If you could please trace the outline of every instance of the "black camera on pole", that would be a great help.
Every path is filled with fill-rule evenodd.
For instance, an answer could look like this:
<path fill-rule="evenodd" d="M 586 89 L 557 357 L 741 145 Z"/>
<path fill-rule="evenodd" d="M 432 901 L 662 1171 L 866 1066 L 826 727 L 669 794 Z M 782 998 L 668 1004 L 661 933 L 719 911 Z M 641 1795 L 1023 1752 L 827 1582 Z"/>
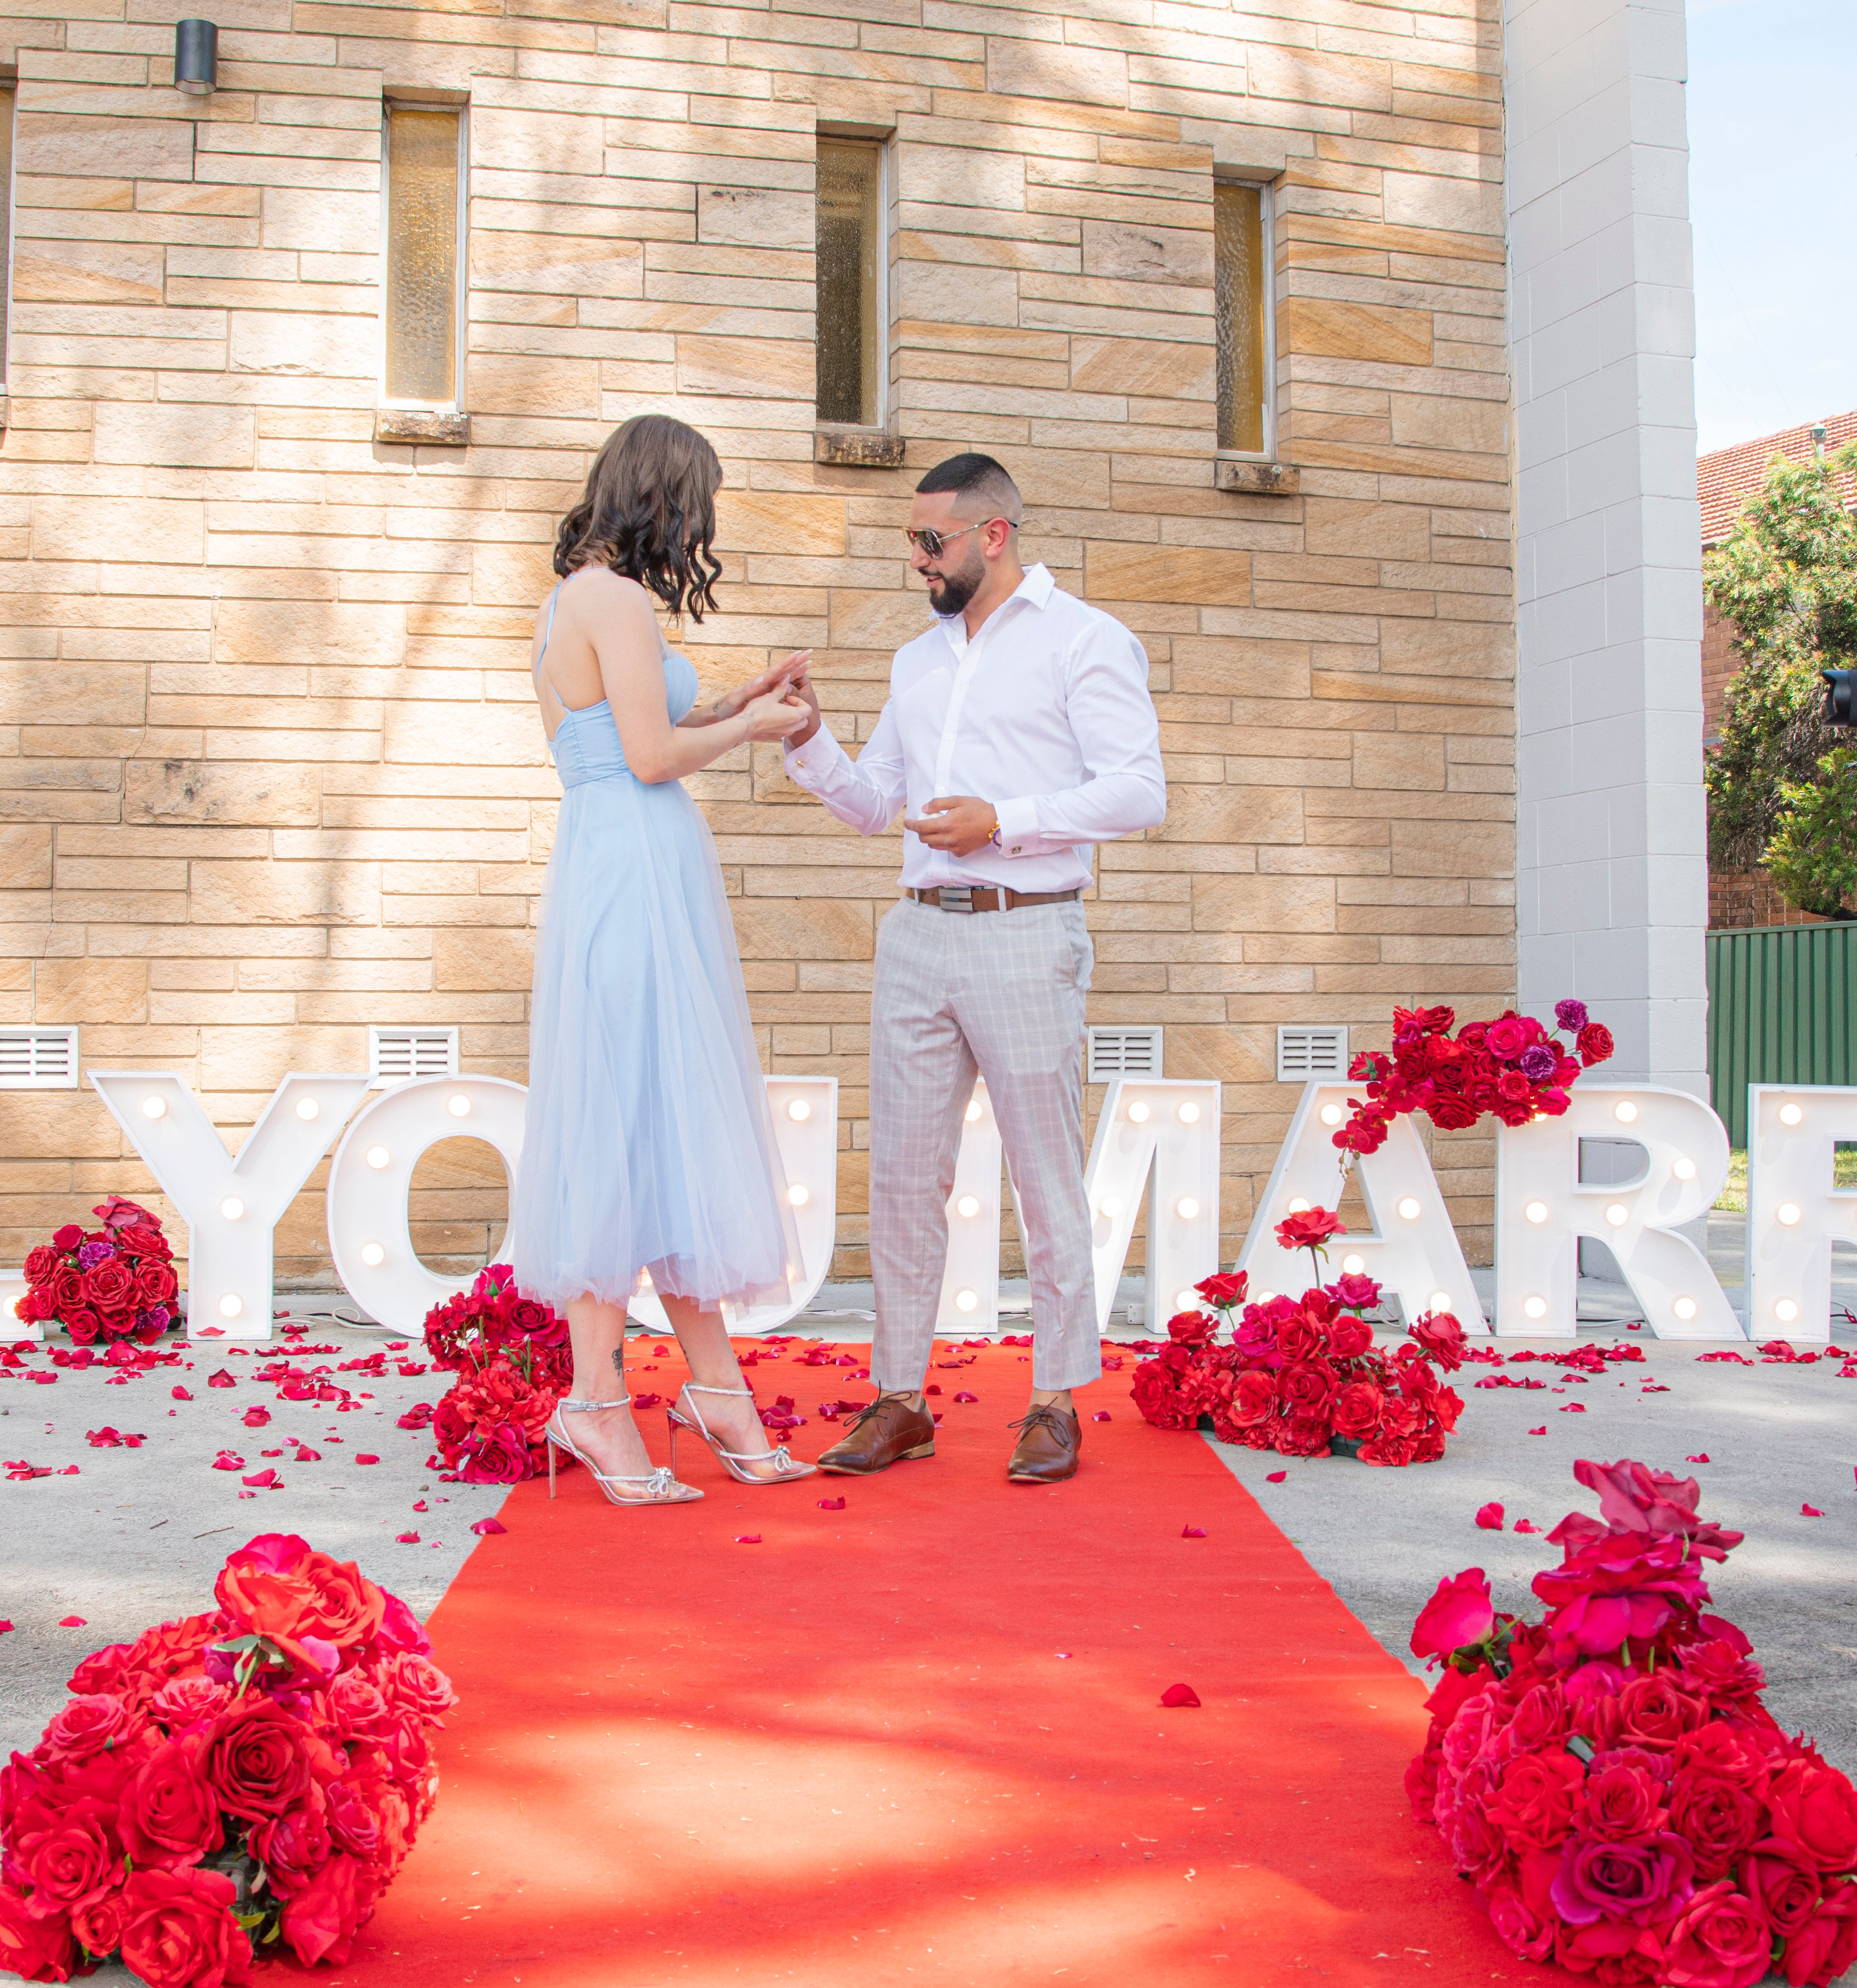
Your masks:
<path fill-rule="evenodd" d="M 1825 669 L 1820 673 L 1827 688 L 1822 714 L 1824 722 L 1832 727 L 1851 727 L 1857 725 L 1857 669 Z"/>

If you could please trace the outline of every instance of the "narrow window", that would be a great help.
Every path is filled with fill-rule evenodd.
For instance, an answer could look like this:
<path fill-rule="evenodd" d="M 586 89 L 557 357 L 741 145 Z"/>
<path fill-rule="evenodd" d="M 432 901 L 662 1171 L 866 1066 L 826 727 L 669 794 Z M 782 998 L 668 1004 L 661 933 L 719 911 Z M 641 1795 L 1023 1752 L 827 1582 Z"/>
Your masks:
<path fill-rule="evenodd" d="M 820 421 L 876 426 L 883 421 L 883 375 L 886 351 L 883 311 L 884 262 L 882 148 L 875 142 L 820 137 L 816 150 L 816 413 Z"/>
<path fill-rule="evenodd" d="M 383 224 L 385 262 L 383 396 L 388 401 L 451 407 L 457 401 L 462 112 L 456 108 L 388 103 L 385 113 Z"/>
<path fill-rule="evenodd" d="M 1259 185 L 1221 181 L 1214 184 L 1215 311 L 1217 444 L 1221 450 L 1264 455 L 1271 449 L 1271 354 L 1269 350 L 1269 265 L 1267 257 L 1268 194 Z"/>
<path fill-rule="evenodd" d="M 4 394 L 8 375 L 8 337 L 11 286 L 13 212 L 13 157 L 16 84 L 10 78 L 0 81 L 0 394 Z"/>

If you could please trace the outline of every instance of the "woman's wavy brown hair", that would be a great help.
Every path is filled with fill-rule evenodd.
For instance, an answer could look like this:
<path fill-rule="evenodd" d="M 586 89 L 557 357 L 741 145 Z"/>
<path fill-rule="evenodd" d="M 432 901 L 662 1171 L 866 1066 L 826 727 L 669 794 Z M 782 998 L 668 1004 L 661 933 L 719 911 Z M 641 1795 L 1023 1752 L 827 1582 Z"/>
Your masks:
<path fill-rule="evenodd" d="M 588 565 L 599 564 L 638 582 L 663 602 L 673 616 L 702 620 L 704 611 L 715 607 L 712 590 L 723 569 L 711 550 L 714 532 L 714 499 L 723 473 L 714 448 L 697 431 L 670 417 L 647 414 L 626 421 L 605 441 L 592 467 L 582 500 L 561 521 L 553 557 L 553 570 L 563 577 Z"/>

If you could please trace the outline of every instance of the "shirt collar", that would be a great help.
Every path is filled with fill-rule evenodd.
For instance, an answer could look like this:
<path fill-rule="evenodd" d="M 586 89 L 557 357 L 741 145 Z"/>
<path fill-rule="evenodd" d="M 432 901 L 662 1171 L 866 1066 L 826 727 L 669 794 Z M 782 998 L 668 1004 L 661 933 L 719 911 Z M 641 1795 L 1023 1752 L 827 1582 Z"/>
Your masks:
<path fill-rule="evenodd" d="M 981 636 L 984 636 L 1015 603 L 1024 599 L 1031 608 L 1042 610 L 1055 590 L 1055 580 L 1048 568 L 1041 561 L 1028 568 L 1015 593 L 982 624 Z M 957 654 L 964 653 L 970 642 L 961 614 L 937 617 L 938 624 Z"/>

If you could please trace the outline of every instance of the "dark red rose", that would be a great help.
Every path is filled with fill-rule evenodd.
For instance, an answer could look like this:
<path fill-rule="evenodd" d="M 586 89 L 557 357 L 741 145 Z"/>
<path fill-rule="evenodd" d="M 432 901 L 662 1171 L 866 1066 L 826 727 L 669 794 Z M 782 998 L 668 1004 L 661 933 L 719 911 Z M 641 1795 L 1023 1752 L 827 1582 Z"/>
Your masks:
<path fill-rule="evenodd" d="M 0 1969 L 20 1975 L 32 1982 L 63 1982 L 69 1979 L 76 1958 L 68 1919 L 62 1914 L 42 1919 L 32 1915 L 20 1892 L 10 1883 L 0 1882 Z"/>
<path fill-rule="evenodd" d="M 1410 1435 L 1391 1435 L 1383 1428 L 1379 1434 L 1364 1442 L 1359 1453 L 1360 1462 L 1378 1466 L 1403 1467 L 1414 1462 L 1417 1439 Z"/>
<path fill-rule="evenodd" d="M 54 1276 L 59 1265 L 59 1259 L 56 1251 L 48 1245 L 42 1244 L 35 1246 L 26 1254 L 23 1267 L 23 1273 L 29 1284 L 35 1286 L 45 1283 Z"/>
<path fill-rule="evenodd" d="M 1273 1378 L 1268 1371 L 1251 1368 L 1239 1374 L 1235 1380 L 1229 1412 L 1231 1420 L 1238 1428 L 1248 1428 L 1261 1424 L 1271 1413 L 1275 1402 L 1275 1387 Z"/>
<path fill-rule="evenodd" d="M 1715 1774 L 1697 1771 L 1678 1771 L 1670 1789 L 1670 1827 L 1687 1837 L 1693 1846 L 1698 1878 L 1707 1882 L 1725 1875 L 1760 1832 L 1764 1813 L 1761 1801 L 1745 1786 Z"/>
<path fill-rule="evenodd" d="M 71 1929 L 79 1944 L 90 1954 L 100 1958 L 113 1953 L 120 1944 L 128 1915 L 123 1892 L 120 1888 L 111 1890 L 71 1915 Z"/>
<path fill-rule="evenodd" d="M 1423 1357 L 1411 1357 L 1398 1360 L 1395 1371 L 1401 1392 L 1411 1401 L 1427 1406 L 1439 1391 L 1440 1384 L 1431 1366 Z"/>
<path fill-rule="evenodd" d="M 346 1855 L 333 1855 L 285 1905 L 282 1916 L 282 1935 L 306 1968 L 324 1959 L 337 1966 L 345 1963 L 360 1918 L 356 1860 Z"/>
<path fill-rule="evenodd" d="M 1662 1785 L 1636 1767 L 1619 1764 L 1595 1771 L 1585 1783 L 1578 1807 L 1578 1821 L 1582 1832 L 1592 1838 L 1616 1842 L 1642 1842 L 1663 1831 L 1669 1815 L 1662 1801 Z"/>
<path fill-rule="evenodd" d="M 1420 1348 L 1447 1372 L 1454 1371 L 1462 1365 L 1466 1338 L 1459 1320 L 1447 1311 L 1423 1314 L 1410 1327 L 1410 1336 Z"/>
<path fill-rule="evenodd" d="M 1371 1437 L 1379 1424 L 1383 1400 L 1381 1390 L 1370 1381 L 1358 1381 L 1347 1383 L 1338 1390 L 1333 1410 L 1333 1424 L 1335 1434 L 1349 1440 L 1361 1441 Z"/>
<path fill-rule="evenodd" d="M 198 1735 L 167 1741 L 145 1763 L 123 1792 L 120 1806 L 120 1825 L 125 1848 L 136 1865 L 174 1869 L 193 1865 L 223 1843 L 218 1800 L 207 1780 L 202 1761 L 206 1740 Z"/>
<path fill-rule="evenodd" d="M 1444 1130 L 1464 1130 L 1474 1125 L 1481 1114 L 1475 1105 L 1460 1097 L 1440 1096 L 1430 1107 L 1429 1114 L 1436 1125 Z"/>
<path fill-rule="evenodd" d="M 1144 1361 L 1137 1368 L 1132 1383 L 1131 1396 L 1138 1411 L 1153 1426 L 1178 1430 L 1187 1426 L 1174 1379 L 1160 1361 Z"/>
<path fill-rule="evenodd" d="M 1277 1351 L 1285 1361 L 1294 1363 L 1318 1357 L 1326 1348 L 1326 1334 L 1324 1327 L 1305 1313 L 1298 1313 L 1278 1327 L 1277 1333 Z"/>
<path fill-rule="evenodd" d="M 177 1289 L 177 1281 L 171 1268 L 166 1263 L 150 1259 L 138 1263 L 133 1273 L 134 1287 L 140 1303 L 145 1307 L 164 1304 L 174 1297 Z"/>
<path fill-rule="evenodd" d="M 1216 1318 L 1203 1312 L 1192 1311 L 1177 1314 L 1168 1320 L 1167 1330 L 1171 1340 L 1184 1345 L 1191 1346 L 1204 1344 L 1218 1329 Z"/>
<path fill-rule="evenodd" d="M 304 1798 L 311 1781 L 310 1760 L 301 1723 L 271 1700 L 246 1700 L 220 1718 L 204 1736 L 204 1773 L 208 1785 L 223 1809 L 248 1820 L 281 1814 Z"/>
<path fill-rule="evenodd" d="M 1501 1783 L 1487 1807 L 1489 1819 L 1501 1828 L 1515 1851 L 1553 1849 L 1562 1844 L 1572 1830 L 1576 1803 L 1585 1780 L 1585 1767 L 1563 1750 L 1524 1754 L 1510 1762 L 1503 1770 Z"/>
<path fill-rule="evenodd" d="M 132 1222 L 120 1228 L 115 1232 L 118 1250 L 133 1258 L 151 1256 L 164 1260 L 171 1258 L 172 1248 L 158 1227 L 153 1225 L 152 1218 L 147 1221 Z"/>
<path fill-rule="evenodd" d="M 83 1303 L 82 1274 L 73 1263 L 62 1263 L 53 1275 L 49 1286 L 57 1302 L 59 1315 L 62 1317 L 69 1309 L 78 1307 Z"/>
<path fill-rule="evenodd" d="M 107 1693 L 76 1696 L 68 1700 L 48 1724 L 35 1756 L 49 1763 L 60 1759 L 82 1760 L 110 1746 L 124 1744 L 146 1723 L 117 1696 Z"/>
<path fill-rule="evenodd" d="M 1508 1730 L 1508 1740 L 1517 1752 L 1532 1751 L 1557 1743 L 1565 1737 L 1569 1729 L 1568 1712 L 1565 1695 L 1558 1682 L 1531 1685 L 1518 1700 Z"/>
<path fill-rule="evenodd" d="M 1761 1909 L 1727 1882 L 1717 1882 L 1696 1891 L 1665 1936 L 1666 1980 L 1693 1984 L 1696 1988 L 1751 1988 L 1767 1973 L 1771 1931 Z"/>
<path fill-rule="evenodd" d="M 1248 1273 L 1240 1272 L 1231 1273 L 1219 1273 L 1201 1281 L 1194 1287 L 1200 1296 L 1216 1308 L 1227 1309 L 1244 1303 L 1249 1280 Z"/>
<path fill-rule="evenodd" d="M 133 1274 L 119 1257 L 98 1264 L 83 1276 L 83 1293 L 86 1301 L 96 1310 L 106 1313 L 117 1311 L 133 1301 L 137 1286 Z"/>
<path fill-rule="evenodd" d="M 1344 1314 L 1332 1322 L 1327 1329 L 1328 1351 L 1336 1360 L 1355 1359 L 1367 1353 L 1372 1345 L 1372 1330 L 1363 1320 Z"/>
<path fill-rule="evenodd" d="M 1730 1781 L 1757 1798 L 1763 1796 L 1771 1777 L 1772 1763 L 1751 1728 L 1717 1719 L 1681 1739 L 1674 1756 L 1676 1770 Z"/>
<path fill-rule="evenodd" d="M 1617 1743 L 1622 1746 L 1639 1746 L 1656 1752 L 1670 1752 L 1685 1734 L 1696 1730 L 1708 1720 L 1707 1708 L 1702 1701 L 1683 1691 L 1662 1675 L 1632 1679 L 1618 1694 L 1619 1723 Z"/>
<path fill-rule="evenodd" d="M 279 1897 L 287 1898 L 302 1889 L 329 1859 L 332 1846 L 322 1803 L 319 1800 L 292 1810 L 282 1817 L 254 1824 L 248 1836 L 252 1851 L 265 1868 L 272 1888 Z"/>
<path fill-rule="evenodd" d="M 457 1451 L 468 1438 L 471 1425 L 463 1412 L 457 1388 L 454 1388 L 442 1397 L 434 1409 L 430 1425 L 434 1442 L 447 1453 Z"/>
<path fill-rule="evenodd" d="M 1327 1418 L 1334 1401 L 1336 1390 L 1334 1371 L 1325 1362 L 1311 1360 L 1285 1366 L 1277 1379 L 1278 1399 L 1285 1417 L 1306 1418 Z"/>
<path fill-rule="evenodd" d="M 112 1890 L 121 1874 L 121 1847 L 115 1832 L 113 1805 L 86 1797 L 53 1811 L 34 1805 L 22 1810 L 17 1830 L 8 1850 L 8 1871 L 33 1888 L 28 1909 L 39 1918 L 64 1915 L 103 1898 Z"/>
<path fill-rule="evenodd" d="M 79 1346 L 93 1345 L 99 1338 L 108 1336 L 109 1322 L 92 1307 L 81 1303 L 61 1307 L 59 1313 L 73 1343 Z"/>
<path fill-rule="evenodd" d="M 1857 1791 L 1846 1777 L 1812 1754 L 1794 1757 L 1776 1777 L 1766 1793 L 1772 1835 L 1796 1848 L 1798 1861 L 1825 1873 L 1845 1873 L 1857 1867 Z"/>
<path fill-rule="evenodd" d="M 1740 1886 L 1766 1915 L 1777 1936 L 1788 1940 L 1803 1930 L 1818 1912 L 1823 1892 L 1822 1882 L 1817 1872 L 1805 1869 L 1789 1858 L 1754 1854 L 1742 1859 L 1737 1875 Z"/>
<path fill-rule="evenodd" d="M 1327 1453 L 1331 1433 L 1325 1415 L 1319 1417 L 1295 1417 L 1274 1420 L 1271 1425 L 1272 1445 L 1280 1455 L 1291 1456 L 1312 1456 Z"/>
<path fill-rule="evenodd" d="M 52 1239 L 52 1247 L 60 1252 L 74 1251 L 84 1239 L 84 1232 L 79 1225 L 66 1224 L 55 1230 Z"/>
<path fill-rule="evenodd" d="M 235 1889 L 231 1880 L 216 1872 L 191 1869 L 185 1871 L 137 1871 L 130 1875 L 123 1889 L 126 1916 L 121 1946 L 121 1961 L 148 1988 L 248 1988 L 254 1965 L 249 1939 L 232 1915 Z"/>
<path fill-rule="evenodd" d="M 1612 1033 L 1602 1023 L 1590 1021 L 1578 1034 L 1576 1044 L 1582 1064 L 1589 1067 L 1607 1060 L 1613 1054 L 1616 1045 Z"/>
<path fill-rule="evenodd" d="M 461 1474 L 465 1483 L 509 1484 L 522 1481 L 531 1474 L 532 1466 L 528 1442 L 522 1431 L 512 1422 L 502 1422 L 481 1432 L 464 1459 Z"/>
<path fill-rule="evenodd" d="M 1817 1988 L 1840 1979 L 1857 1959 L 1857 1886 L 1847 1883 L 1838 1885 L 1825 1898 L 1816 1915 L 1787 1942 L 1781 1964 L 1788 1988 Z"/>

